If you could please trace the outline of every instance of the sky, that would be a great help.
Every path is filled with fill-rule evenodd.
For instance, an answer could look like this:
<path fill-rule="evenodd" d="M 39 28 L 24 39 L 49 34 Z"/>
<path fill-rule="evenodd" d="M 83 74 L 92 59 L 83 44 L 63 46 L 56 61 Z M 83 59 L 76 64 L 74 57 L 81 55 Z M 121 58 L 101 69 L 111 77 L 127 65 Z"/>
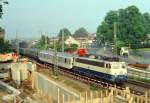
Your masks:
<path fill-rule="evenodd" d="M 47 35 L 48 36 L 56 36 L 61 28 L 68 28 L 73 34 L 75 30 L 76 30 L 81 27 L 83 27 L 88 30 L 87 31 L 91 33 L 95 33 L 97 28 L 101 23 L 106 15 L 106 13 L 110 11 L 111 10 L 117 10 L 121 8 L 125 8 L 129 6 L 134 5 L 138 7 L 142 13 L 146 12 L 150 12 L 150 0 L 7 0 L 9 1 L 9 5 L 5 5 L 4 8 L 4 13 L 3 18 L 0 22 L 0 26 L 1 26 L 6 29 L 6 38 L 15 38 L 17 33 L 19 38 L 38 38 L 41 36 L 40 32 Z"/>

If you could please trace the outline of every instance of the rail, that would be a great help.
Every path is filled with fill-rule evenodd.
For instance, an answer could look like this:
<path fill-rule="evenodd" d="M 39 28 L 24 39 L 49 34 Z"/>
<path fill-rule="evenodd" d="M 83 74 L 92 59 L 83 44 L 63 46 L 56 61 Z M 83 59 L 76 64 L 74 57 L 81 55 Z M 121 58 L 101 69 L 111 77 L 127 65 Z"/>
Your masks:
<path fill-rule="evenodd" d="M 146 88 L 150 89 L 150 84 L 148 83 L 143 82 L 130 79 L 129 78 L 128 83 L 129 83 L 140 86 Z"/>

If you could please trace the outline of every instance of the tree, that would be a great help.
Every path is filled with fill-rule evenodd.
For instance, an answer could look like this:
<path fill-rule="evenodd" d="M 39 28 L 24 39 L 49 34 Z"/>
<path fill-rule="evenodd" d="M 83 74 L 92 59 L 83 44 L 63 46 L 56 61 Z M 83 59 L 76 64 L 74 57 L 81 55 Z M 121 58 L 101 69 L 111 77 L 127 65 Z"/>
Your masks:
<path fill-rule="evenodd" d="M 149 13 L 145 13 L 143 14 L 147 27 L 148 32 L 147 30 L 148 34 L 150 34 L 150 14 Z"/>
<path fill-rule="evenodd" d="M 76 51 L 77 50 L 79 46 L 76 44 L 71 44 L 70 46 L 72 51 Z"/>
<path fill-rule="evenodd" d="M 3 4 L 8 4 L 8 1 L 0 0 L 0 18 L 2 18 L 3 12 Z"/>
<path fill-rule="evenodd" d="M 97 30 L 97 36 L 98 40 L 101 40 L 101 42 L 112 42 L 114 40 L 113 37 L 113 32 L 114 26 L 113 28 L 114 22 L 117 22 L 118 20 L 118 12 L 116 11 L 111 11 L 107 13 L 107 15 L 101 25 L 100 24 Z"/>
<path fill-rule="evenodd" d="M 63 34 L 64 36 L 64 40 L 69 36 L 71 36 L 71 32 L 68 30 L 70 29 L 64 28 L 60 30 L 58 35 L 60 40 L 62 37 L 62 33 L 65 33 Z"/>
<path fill-rule="evenodd" d="M 97 39 L 102 41 L 113 42 L 114 38 L 113 27 L 113 25 L 116 21 L 117 25 L 117 40 L 121 41 L 125 45 L 129 45 L 130 43 L 132 47 L 135 48 L 136 46 L 140 46 L 142 41 L 144 41 L 148 32 L 148 25 L 145 18 L 147 18 L 147 22 L 149 19 L 149 17 L 146 13 L 144 17 L 143 15 L 136 6 L 130 6 L 124 9 L 120 9 L 117 11 L 112 11 L 108 12 L 103 22 L 98 26 L 97 31 Z"/>
<path fill-rule="evenodd" d="M 72 52 L 77 50 L 79 46 L 76 44 L 72 44 L 69 46 L 66 45 L 65 51 L 71 51 Z"/>
<path fill-rule="evenodd" d="M 145 21 L 144 16 L 140 13 L 139 9 L 135 6 L 131 6 L 125 9 L 125 13 L 124 16 L 120 17 L 120 20 L 123 22 L 120 22 L 120 24 L 122 23 L 121 28 L 120 26 L 120 31 L 121 31 L 123 32 L 119 34 L 121 34 L 119 39 L 123 39 L 121 40 L 125 42 L 127 41 L 130 45 L 131 44 L 132 47 L 135 48 L 139 47 L 141 44 L 141 42 L 145 40 L 147 33 L 147 25 Z M 125 28 L 127 30 L 121 30 Z M 124 22 L 122 21 L 124 20 Z"/>
<path fill-rule="evenodd" d="M 88 35 L 89 34 L 85 28 L 82 27 L 77 30 L 75 32 L 73 36 L 76 37 L 87 37 Z"/>
<path fill-rule="evenodd" d="M 49 42 L 49 37 L 44 35 L 41 35 L 41 36 L 40 40 L 36 43 L 34 47 L 40 49 L 48 49 L 49 45 L 48 46 Z"/>
<path fill-rule="evenodd" d="M 9 53 L 13 51 L 11 46 L 9 42 L 10 41 L 5 41 L 2 39 L 0 39 L 0 53 Z"/>
<path fill-rule="evenodd" d="M 63 44 L 62 37 L 62 33 L 64 37 L 64 42 L 66 40 L 68 36 L 71 36 L 71 32 L 68 30 L 70 29 L 64 28 L 60 30 L 58 36 L 59 36 L 59 40 L 56 44 L 57 49 L 58 51 L 62 51 L 62 42 Z M 67 48 L 65 44 L 64 45 L 64 50 Z"/>

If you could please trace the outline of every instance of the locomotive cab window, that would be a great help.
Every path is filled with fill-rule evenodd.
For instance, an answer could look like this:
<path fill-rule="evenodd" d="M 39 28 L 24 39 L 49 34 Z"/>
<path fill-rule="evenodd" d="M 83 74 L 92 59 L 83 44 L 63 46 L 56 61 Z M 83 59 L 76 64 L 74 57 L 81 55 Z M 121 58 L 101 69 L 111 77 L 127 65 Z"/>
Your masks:
<path fill-rule="evenodd" d="M 111 65 L 110 64 L 106 64 L 106 68 L 111 68 Z"/>

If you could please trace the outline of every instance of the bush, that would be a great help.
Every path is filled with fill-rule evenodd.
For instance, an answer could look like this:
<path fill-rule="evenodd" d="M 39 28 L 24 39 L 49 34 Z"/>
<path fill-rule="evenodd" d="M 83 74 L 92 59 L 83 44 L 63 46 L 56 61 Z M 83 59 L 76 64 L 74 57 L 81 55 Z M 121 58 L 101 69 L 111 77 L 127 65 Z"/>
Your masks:
<path fill-rule="evenodd" d="M 13 52 L 12 47 L 9 42 L 10 41 L 5 41 L 2 39 L 0 39 L 0 53 L 8 53 Z"/>

